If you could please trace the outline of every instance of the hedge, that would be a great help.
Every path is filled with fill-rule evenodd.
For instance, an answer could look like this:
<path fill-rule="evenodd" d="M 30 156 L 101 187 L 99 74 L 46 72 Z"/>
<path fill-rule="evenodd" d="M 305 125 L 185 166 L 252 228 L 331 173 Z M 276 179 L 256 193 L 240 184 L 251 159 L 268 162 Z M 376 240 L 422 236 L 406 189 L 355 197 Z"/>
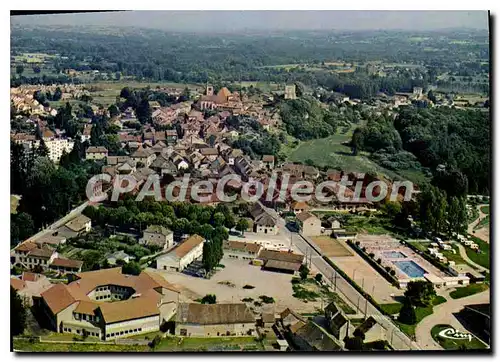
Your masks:
<path fill-rule="evenodd" d="M 390 273 L 390 269 L 389 271 L 385 269 L 382 265 L 378 263 L 372 258 L 364 252 L 357 246 L 349 240 L 347 242 L 348 246 L 349 245 L 362 257 L 376 270 L 390 283 L 395 286 L 399 288 L 399 284 L 397 279 L 393 276 Z"/>

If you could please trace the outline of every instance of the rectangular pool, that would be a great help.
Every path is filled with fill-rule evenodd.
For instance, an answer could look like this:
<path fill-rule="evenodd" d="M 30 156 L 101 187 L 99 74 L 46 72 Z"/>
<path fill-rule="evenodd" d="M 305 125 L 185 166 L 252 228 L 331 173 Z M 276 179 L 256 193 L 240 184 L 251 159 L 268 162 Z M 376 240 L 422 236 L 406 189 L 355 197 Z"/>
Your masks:
<path fill-rule="evenodd" d="M 382 255 L 386 258 L 391 259 L 395 259 L 406 258 L 406 255 L 401 252 L 397 251 L 387 251 L 382 253 Z"/>
<path fill-rule="evenodd" d="M 425 270 L 412 260 L 407 260 L 405 261 L 393 261 L 394 264 L 404 273 L 410 277 L 414 278 L 421 277 L 422 277 L 428 272 Z"/>

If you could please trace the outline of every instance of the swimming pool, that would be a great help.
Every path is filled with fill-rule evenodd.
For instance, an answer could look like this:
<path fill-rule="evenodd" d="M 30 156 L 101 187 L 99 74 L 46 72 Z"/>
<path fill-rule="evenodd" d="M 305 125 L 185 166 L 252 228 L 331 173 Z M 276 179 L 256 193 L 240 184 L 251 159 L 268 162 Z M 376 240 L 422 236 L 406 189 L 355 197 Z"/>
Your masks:
<path fill-rule="evenodd" d="M 425 270 L 412 260 L 408 260 L 406 261 L 393 261 L 394 264 L 403 272 L 410 277 L 414 278 L 418 277 L 422 277 L 428 272 Z"/>
<path fill-rule="evenodd" d="M 385 258 L 394 259 L 406 258 L 406 255 L 401 252 L 397 251 L 386 251 L 388 252 L 383 252 L 382 254 Z"/>

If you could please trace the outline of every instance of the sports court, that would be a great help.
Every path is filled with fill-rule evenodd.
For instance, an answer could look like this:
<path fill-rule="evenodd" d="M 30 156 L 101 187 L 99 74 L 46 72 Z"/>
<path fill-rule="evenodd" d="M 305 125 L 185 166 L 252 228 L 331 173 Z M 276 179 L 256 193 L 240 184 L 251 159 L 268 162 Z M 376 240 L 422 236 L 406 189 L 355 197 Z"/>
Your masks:
<path fill-rule="evenodd" d="M 331 257 L 335 257 L 352 256 L 353 254 L 348 248 L 348 247 L 343 244 L 343 242 L 328 236 L 316 236 L 311 238 L 315 243 L 322 251 L 326 256 Z"/>

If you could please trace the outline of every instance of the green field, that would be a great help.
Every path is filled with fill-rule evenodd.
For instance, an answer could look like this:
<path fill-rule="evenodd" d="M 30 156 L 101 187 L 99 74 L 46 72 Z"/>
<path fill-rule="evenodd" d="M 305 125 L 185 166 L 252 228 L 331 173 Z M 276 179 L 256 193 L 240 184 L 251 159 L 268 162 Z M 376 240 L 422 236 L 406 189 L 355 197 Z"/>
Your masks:
<path fill-rule="evenodd" d="M 431 334 L 434 340 L 442 346 L 446 350 L 456 350 L 466 348 L 464 349 L 472 350 L 483 349 L 487 348 L 486 345 L 479 340 L 477 338 L 473 337 L 470 342 L 467 340 L 457 340 L 441 337 L 437 335 L 443 330 L 451 327 L 450 325 L 446 325 L 438 324 L 431 329 Z"/>
<path fill-rule="evenodd" d="M 482 252 L 480 254 L 473 250 L 465 246 L 467 255 L 471 260 L 477 264 L 482 266 L 490 270 L 490 249 L 489 244 L 474 236 L 469 234 L 469 236 L 479 247 Z"/>
<path fill-rule="evenodd" d="M 489 214 L 490 212 L 490 206 L 483 206 L 481 207 L 480 208 L 481 212 L 485 214 Z"/>
<path fill-rule="evenodd" d="M 481 228 L 487 227 L 490 223 L 490 219 L 489 214 L 482 219 L 480 221 L 475 227 L 474 225 L 474 230 L 483 229 Z"/>
<path fill-rule="evenodd" d="M 146 352 L 151 351 L 150 346 L 130 345 L 103 344 L 101 343 L 90 344 L 76 343 L 50 343 L 36 342 L 32 343 L 27 340 L 23 340 L 15 339 L 13 343 L 13 349 L 24 352 Z"/>
<path fill-rule="evenodd" d="M 160 343 L 155 349 L 155 351 L 205 351 L 209 350 L 213 351 L 215 350 L 220 351 L 243 350 L 262 350 L 263 348 L 262 344 L 255 338 L 250 336 L 246 336 L 242 337 L 209 337 L 205 338 L 201 337 L 186 337 L 188 338 L 171 337 L 163 338 Z"/>
<path fill-rule="evenodd" d="M 88 83 L 88 85 L 96 89 L 90 93 L 93 98 L 93 103 L 100 104 L 104 106 L 108 106 L 116 102 L 116 98 L 124 87 L 135 88 L 144 88 L 149 87 L 153 89 L 157 87 L 169 87 L 182 89 L 186 87 L 193 91 L 199 91 L 204 87 L 196 84 L 185 84 L 169 82 L 145 82 L 130 80 L 122 80 L 118 81 L 101 81 Z"/>
<path fill-rule="evenodd" d="M 488 289 L 488 285 L 486 284 L 471 284 L 465 287 L 457 288 L 454 291 L 450 292 L 450 297 L 453 299 L 457 299 L 465 297 L 479 293 L 484 291 Z"/>
<path fill-rule="evenodd" d="M 386 313 L 390 315 L 398 314 L 402 307 L 402 304 L 400 303 L 387 303 L 385 304 L 380 304 L 381 309 Z"/>

